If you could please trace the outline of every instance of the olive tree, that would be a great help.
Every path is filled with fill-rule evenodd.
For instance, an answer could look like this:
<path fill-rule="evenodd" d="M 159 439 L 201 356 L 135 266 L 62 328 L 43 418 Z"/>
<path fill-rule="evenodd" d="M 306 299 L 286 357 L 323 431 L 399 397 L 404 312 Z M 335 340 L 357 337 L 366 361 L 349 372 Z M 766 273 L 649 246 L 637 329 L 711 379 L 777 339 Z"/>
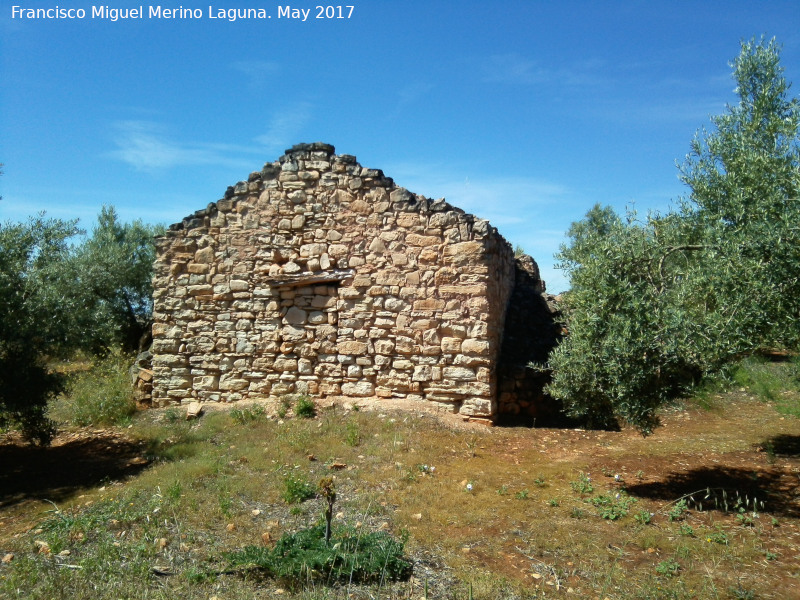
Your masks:
<path fill-rule="evenodd" d="M 95 351 L 116 347 L 128 352 L 137 350 L 146 340 L 151 326 L 153 265 L 155 258 L 155 236 L 163 232 L 163 227 L 145 224 L 139 220 L 121 224 L 113 207 L 103 206 L 90 236 L 76 248 L 70 266 L 74 288 L 73 298 L 81 306 L 75 310 L 74 329 L 79 333 L 83 346 Z"/>
<path fill-rule="evenodd" d="M 0 427 L 19 427 L 25 437 L 33 441 L 48 443 L 54 428 L 46 416 L 47 400 L 60 390 L 61 379 L 46 367 L 45 358 L 70 345 L 69 321 L 63 318 L 62 301 L 66 295 L 61 267 L 71 251 L 67 241 L 78 232 L 74 223 L 37 216 L 24 223 L 14 224 L 10 223 L 0 224 L 0 339 Z"/>
<path fill-rule="evenodd" d="M 154 236 L 162 231 L 162 227 L 145 225 L 140 222 L 121 224 L 113 208 L 104 207 L 91 234 L 81 240 L 76 221 L 65 221 L 37 216 L 24 223 L 0 224 L 0 429 L 17 428 L 31 441 L 47 443 L 55 431 L 46 415 L 47 401 L 61 390 L 62 379 L 46 364 L 49 359 L 72 354 L 79 350 L 101 353 L 113 348 L 135 351 L 149 330 L 152 308 L 152 266 L 155 254 Z"/>
<path fill-rule="evenodd" d="M 657 408 L 707 375 L 717 372 L 733 359 L 760 348 L 796 346 L 800 332 L 800 170 L 800 108 L 796 99 L 788 98 L 789 84 L 784 77 L 775 40 L 746 41 L 732 65 L 739 101 L 713 120 L 711 129 L 698 132 L 679 171 L 690 192 L 675 211 L 640 219 L 634 212 L 621 217 L 609 208 L 594 207 L 583 221 L 573 224 L 557 257 L 572 286 L 565 299 L 569 335 L 552 354 L 548 363 L 552 371 L 551 395 L 564 401 L 570 413 L 602 425 L 620 417 L 647 433 L 657 424 Z"/>

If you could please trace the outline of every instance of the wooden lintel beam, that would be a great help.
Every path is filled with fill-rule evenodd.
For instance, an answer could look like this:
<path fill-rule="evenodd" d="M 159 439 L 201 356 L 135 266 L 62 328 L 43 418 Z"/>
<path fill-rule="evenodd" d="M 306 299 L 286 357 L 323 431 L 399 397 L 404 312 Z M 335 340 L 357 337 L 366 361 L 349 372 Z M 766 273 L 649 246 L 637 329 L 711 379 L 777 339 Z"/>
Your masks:
<path fill-rule="evenodd" d="M 311 285 L 321 283 L 338 283 L 345 279 L 354 275 L 354 270 L 338 270 L 322 273 L 303 274 L 291 275 L 287 274 L 265 278 L 265 282 L 272 287 L 295 287 Z"/>

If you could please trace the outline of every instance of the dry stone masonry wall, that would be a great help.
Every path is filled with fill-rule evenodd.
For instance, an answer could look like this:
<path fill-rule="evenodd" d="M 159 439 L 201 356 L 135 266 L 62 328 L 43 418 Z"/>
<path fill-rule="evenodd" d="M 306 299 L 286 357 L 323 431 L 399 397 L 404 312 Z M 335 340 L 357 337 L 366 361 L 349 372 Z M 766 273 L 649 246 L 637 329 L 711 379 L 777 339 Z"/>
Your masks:
<path fill-rule="evenodd" d="M 492 418 L 497 414 L 497 366 L 508 302 L 515 282 L 513 250 L 491 225 L 440 200 L 424 198 L 396 185 L 379 170 L 361 167 L 352 155 L 335 155 L 333 146 L 318 143 L 299 145 L 227 191 L 224 198 L 178 223 L 159 239 L 154 286 L 153 402 L 157 405 L 190 401 L 226 401 L 278 397 L 292 393 L 359 398 L 373 397 L 425 401 L 471 417 Z"/>

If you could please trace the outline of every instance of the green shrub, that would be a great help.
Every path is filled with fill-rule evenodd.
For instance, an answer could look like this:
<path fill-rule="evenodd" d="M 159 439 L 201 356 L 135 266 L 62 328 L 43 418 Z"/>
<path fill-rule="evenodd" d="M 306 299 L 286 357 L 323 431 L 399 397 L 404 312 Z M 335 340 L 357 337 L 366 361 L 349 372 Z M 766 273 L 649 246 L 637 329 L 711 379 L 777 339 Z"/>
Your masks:
<path fill-rule="evenodd" d="M 285 418 L 288 411 L 291 406 L 291 400 L 285 396 L 280 399 L 279 405 L 277 409 L 277 416 L 282 419 Z"/>
<path fill-rule="evenodd" d="M 724 545 L 728 545 L 729 539 L 727 534 L 717 525 L 714 531 L 707 533 L 705 537 L 706 541 L 710 543 L 714 543 Z"/>
<path fill-rule="evenodd" d="M 358 423 L 355 421 L 349 421 L 346 426 L 345 441 L 348 446 L 355 447 L 359 446 L 361 442 L 361 438 Z"/>
<path fill-rule="evenodd" d="M 580 473 L 579 478 L 576 480 L 570 482 L 572 489 L 576 492 L 582 495 L 588 495 L 593 493 L 594 489 L 591 481 L 591 477 L 585 473 Z"/>
<path fill-rule="evenodd" d="M 670 577 L 677 575 L 680 570 L 680 564 L 673 559 L 667 559 L 662 561 L 656 565 L 656 572 L 661 575 L 665 576 Z"/>
<path fill-rule="evenodd" d="M 260 420 L 267 414 L 263 406 L 259 405 L 255 405 L 252 407 L 247 407 L 240 409 L 234 409 L 230 411 L 230 417 L 236 422 L 241 425 Z"/>
<path fill-rule="evenodd" d="M 668 512 L 668 516 L 670 521 L 677 521 L 685 519 L 688 512 L 688 504 L 685 499 L 681 499 L 676 502 Z"/>
<path fill-rule="evenodd" d="M 729 590 L 731 597 L 737 600 L 751 600 L 755 598 L 755 591 L 742 587 L 741 582 L 735 587 L 730 587 Z"/>
<path fill-rule="evenodd" d="M 136 405 L 132 393 L 132 387 L 128 370 L 133 361 L 126 355 L 113 353 L 96 361 L 89 370 L 77 373 L 71 377 L 63 396 L 64 406 L 62 410 L 67 421 L 79 426 L 115 425 L 126 422 L 136 412 Z"/>
<path fill-rule="evenodd" d="M 283 536 L 273 549 L 256 546 L 249 546 L 237 552 L 228 553 L 226 557 L 231 568 L 242 567 L 261 570 L 268 576 L 300 582 L 304 582 L 310 579 L 330 583 L 337 581 L 376 582 L 401 579 L 410 573 L 411 563 L 403 557 L 404 541 L 396 539 L 384 532 L 360 534 L 356 529 L 343 528 L 336 531 L 328 544 L 325 540 L 325 524 L 320 525 Z"/>
<path fill-rule="evenodd" d="M 598 509 L 598 513 L 603 519 L 612 520 L 616 520 L 627 515 L 630 507 L 636 500 L 623 492 L 619 492 L 613 496 L 609 494 L 604 494 L 591 499 L 588 501 Z"/>
<path fill-rule="evenodd" d="M 303 418 L 313 418 L 316 414 L 316 408 L 313 399 L 306 395 L 300 395 L 297 399 L 294 411 L 297 416 Z"/>
<path fill-rule="evenodd" d="M 314 497 L 316 494 L 315 488 L 306 478 L 291 474 L 284 479 L 284 490 L 282 494 L 283 500 L 289 504 L 299 503 Z"/>

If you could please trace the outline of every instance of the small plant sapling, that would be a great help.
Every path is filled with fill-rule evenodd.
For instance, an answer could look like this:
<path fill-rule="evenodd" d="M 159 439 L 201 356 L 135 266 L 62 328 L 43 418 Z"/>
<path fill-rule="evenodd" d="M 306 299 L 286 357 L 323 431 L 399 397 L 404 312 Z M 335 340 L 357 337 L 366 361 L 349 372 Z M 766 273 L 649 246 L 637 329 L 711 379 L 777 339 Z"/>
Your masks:
<path fill-rule="evenodd" d="M 657 564 L 655 569 L 658 574 L 668 577 L 676 576 L 680 570 L 681 566 L 673 559 L 666 559 Z"/>
<path fill-rule="evenodd" d="M 336 498 L 336 493 L 333 478 L 327 477 L 320 480 L 319 485 L 320 494 L 326 502 L 326 505 L 324 513 L 326 523 L 325 534 L 325 540 L 326 544 L 330 544 L 331 532 L 331 524 L 333 512 L 333 508 Z"/>
<path fill-rule="evenodd" d="M 284 396 L 281 400 L 277 409 L 277 416 L 281 419 L 285 418 L 290 407 L 291 407 L 291 403 L 290 399 Z"/>
<path fill-rule="evenodd" d="M 688 512 L 688 505 L 686 499 L 681 499 L 675 503 L 673 507 L 669 510 L 668 515 L 670 521 L 676 521 L 685 519 Z"/>
<path fill-rule="evenodd" d="M 287 504 L 297 504 L 314 497 L 315 492 L 312 484 L 307 481 L 304 477 L 291 474 L 284 479 L 284 489 L 282 497 Z"/>
<path fill-rule="evenodd" d="M 358 423 L 354 421 L 347 422 L 346 428 L 345 441 L 347 445 L 351 447 L 355 447 L 359 446 L 361 442 L 361 438 L 359 430 Z"/>
<path fill-rule="evenodd" d="M 578 479 L 574 481 L 570 482 L 572 489 L 576 492 L 582 495 L 588 495 L 594 492 L 594 488 L 592 484 L 591 478 L 588 474 L 581 472 Z"/>

